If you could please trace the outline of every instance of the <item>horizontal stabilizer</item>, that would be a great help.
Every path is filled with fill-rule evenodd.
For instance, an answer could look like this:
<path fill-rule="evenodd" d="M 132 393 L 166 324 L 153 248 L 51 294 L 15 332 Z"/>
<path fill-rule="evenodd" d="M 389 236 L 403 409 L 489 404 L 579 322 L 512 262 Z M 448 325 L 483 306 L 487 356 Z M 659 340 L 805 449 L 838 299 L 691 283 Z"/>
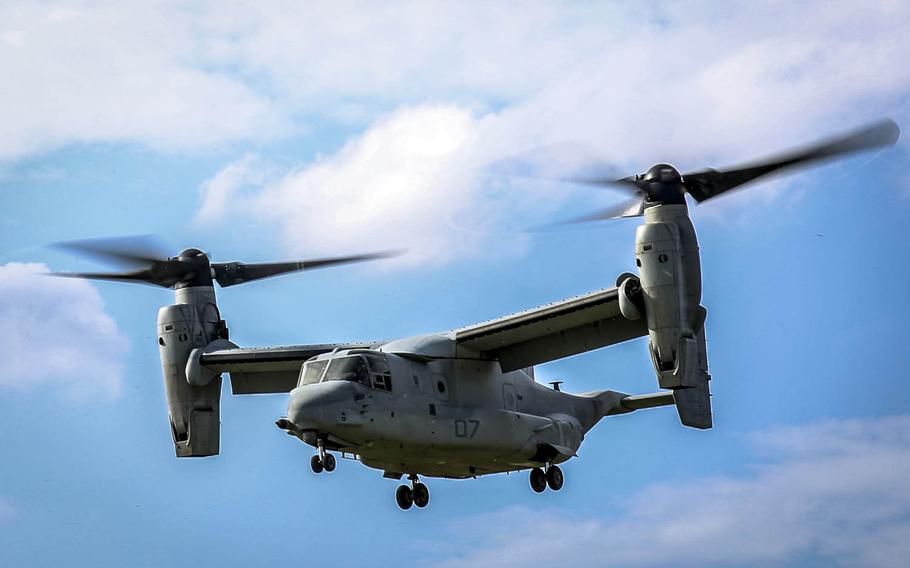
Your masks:
<path fill-rule="evenodd" d="M 632 395 L 623 397 L 620 402 L 623 407 L 632 410 L 636 410 L 664 406 L 674 404 L 673 392 L 668 391 L 664 391 L 656 393 L 639 395 Z"/>
<path fill-rule="evenodd" d="M 581 394 L 580 396 L 597 399 L 599 407 L 597 419 L 603 416 L 609 416 L 629 413 L 637 410 L 674 405 L 673 393 L 669 391 L 661 391 L 654 393 L 635 395 L 630 395 L 616 391 L 608 390 Z"/>

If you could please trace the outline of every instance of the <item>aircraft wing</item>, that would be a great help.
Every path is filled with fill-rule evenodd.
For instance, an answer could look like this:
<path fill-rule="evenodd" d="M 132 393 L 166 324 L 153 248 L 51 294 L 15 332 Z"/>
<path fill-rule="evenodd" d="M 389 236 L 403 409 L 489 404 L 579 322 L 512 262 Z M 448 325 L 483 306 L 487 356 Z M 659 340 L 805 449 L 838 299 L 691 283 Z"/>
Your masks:
<path fill-rule="evenodd" d="M 311 357 L 338 349 L 374 348 L 378 343 L 336 343 L 258 348 L 226 348 L 201 354 L 199 362 L 202 367 L 218 373 L 225 372 L 230 373 L 232 391 L 233 395 L 282 393 L 289 392 L 296 386 L 302 364 Z"/>
<path fill-rule="evenodd" d="M 484 357 L 498 359 L 504 372 L 511 371 L 593 350 L 647 335 L 648 331 L 645 319 L 633 321 L 624 318 L 619 311 L 618 288 L 610 288 L 565 300 L 490 321 L 455 330 L 455 340 L 458 346 L 478 352 Z"/>

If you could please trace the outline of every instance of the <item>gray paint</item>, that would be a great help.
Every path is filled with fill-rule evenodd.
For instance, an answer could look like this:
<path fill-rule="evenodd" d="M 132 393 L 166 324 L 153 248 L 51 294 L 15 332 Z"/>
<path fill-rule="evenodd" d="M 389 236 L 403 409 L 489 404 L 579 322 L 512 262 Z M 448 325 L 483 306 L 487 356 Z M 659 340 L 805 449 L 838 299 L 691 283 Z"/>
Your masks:
<path fill-rule="evenodd" d="M 289 393 L 288 415 L 277 422 L 289 434 L 316 448 L 323 461 L 328 450 L 355 455 L 365 466 L 382 470 L 386 477 L 416 476 L 462 478 L 541 467 L 549 468 L 575 457 L 586 435 L 602 418 L 675 403 L 683 424 L 703 428 L 711 425 L 704 329 L 705 310 L 700 305 L 701 284 L 697 241 L 684 204 L 652 205 L 645 210 L 645 223 L 637 232 L 636 253 L 641 273 L 620 276 L 620 288 L 609 288 L 452 331 L 375 342 L 318 344 L 265 348 L 240 348 L 215 334 L 220 322 L 212 287 L 178 288 L 178 304 L 162 309 L 159 325 L 160 334 L 186 332 L 194 338 L 187 345 L 166 343 L 161 351 L 178 456 L 214 455 L 218 450 L 220 375 L 229 372 L 233 394 Z M 579 394 L 560 392 L 535 382 L 532 366 L 644 336 L 648 336 L 659 384 L 676 390 L 635 396 L 608 390 Z M 297 383 L 304 363 L 324 361 L 323 377 L 332 361 L 352 357 L 385 357 L 390 374 L 391 391 L 350 380 L 324 380 L 311 384 Z M 680 346 L 688 341 L 692 348 L 684 352 Z"/>

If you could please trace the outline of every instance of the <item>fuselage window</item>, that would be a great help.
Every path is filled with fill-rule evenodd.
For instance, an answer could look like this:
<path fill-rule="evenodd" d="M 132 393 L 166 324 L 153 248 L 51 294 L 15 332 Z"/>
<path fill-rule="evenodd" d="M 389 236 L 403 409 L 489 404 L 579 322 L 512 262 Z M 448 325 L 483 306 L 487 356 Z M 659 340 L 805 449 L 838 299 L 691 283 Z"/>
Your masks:
<path fill-rule="evenodd" d="M 337 380 L 345 380 L 359 383 L 369 387 L 370 385 L 370 374 L 365 361 L 361 356 L 350 356 L 332 359 L 325 374 L 324 381 Z"/>
<path fill-rule="evenodd" d="M 372 373 L 374 387 L 380 390 L 388 391 L 392 391 L 391 378 L 391 374 L 388 362 L 384 356 L 378 355 L 367 355 Z"/>
<path fill-rule="evenodd" d="M 321 360 L 319 361 L 312 361 L 305 363 L 301 371 L 298 387 L 299 386 L 310 384 L 318 383 L 322 377 L 324 371 L 328 362 L 327 360 Z"/>

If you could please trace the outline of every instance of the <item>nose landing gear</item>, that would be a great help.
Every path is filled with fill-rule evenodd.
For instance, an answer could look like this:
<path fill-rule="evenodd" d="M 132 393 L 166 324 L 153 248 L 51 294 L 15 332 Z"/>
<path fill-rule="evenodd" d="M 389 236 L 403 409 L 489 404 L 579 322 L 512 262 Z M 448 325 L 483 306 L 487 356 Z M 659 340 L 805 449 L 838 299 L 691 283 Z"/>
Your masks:
<path fill-rule="evenodd" d="M 402 510 L 409 510 L 413 504 L 419 508 L 423 508 L 427 506 L 429 502 L 429 491 L 426 485 L 419 482 L 416 474 L 412 474 L 408 477 L 411 482 L 411 487 L 404 485 L 399 486 L 396 492 L 396 501 L 398 505 Z"/>
<path fill-rule="evenodd" d="M 336 460 L 334 456 L 326 451 L 321 438 L 317 443 L 318 454 L 311 457 L 311 468 L 313 472 L 317 474 L 323 471 L 330 472 L 334 471 L 336 466 Z"/>
<path fill-rule="evenodd" d="M 558 491 L 563 487 L 564 481 L 564 477 L 563 473 L 559 467 L 555 465 L 548 465 L 545 470 L 538 468 L 533 468 L 530 472 L 530 484 L 533 490 L 538 493 L 542 492 L 548 487 L 554 491 Z"/>

